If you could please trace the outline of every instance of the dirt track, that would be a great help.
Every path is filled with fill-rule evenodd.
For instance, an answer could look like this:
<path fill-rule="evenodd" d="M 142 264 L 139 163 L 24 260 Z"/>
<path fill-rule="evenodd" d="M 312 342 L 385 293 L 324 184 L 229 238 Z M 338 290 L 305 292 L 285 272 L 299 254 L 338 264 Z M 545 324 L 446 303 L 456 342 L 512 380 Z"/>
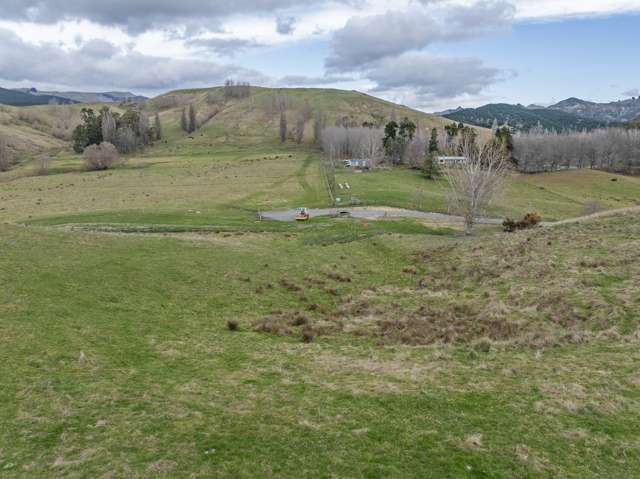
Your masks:
<path fill-rule="evenodd" d="M 462 217 L 440 213 L 418 211 L 405 209 L 385 207 L 351 207 L 347 208 L 308 209 L 310 217 L 327 216 L 339 216 L 341 212 L 346 212 L 350 216 L 355 218 L 370 219 L 399 218 L 405 217 L 416 218 L 420 218 L 443 221 L 451 221 L 462 222 Z M 279 221 L 295 221 L 297 210 L 291 209 L 289 210 L 261 212 L 260 215 L 264 218 Z M 502 224 L 503 219 L 495 218 L 477 218 L 478 224 Z"/>

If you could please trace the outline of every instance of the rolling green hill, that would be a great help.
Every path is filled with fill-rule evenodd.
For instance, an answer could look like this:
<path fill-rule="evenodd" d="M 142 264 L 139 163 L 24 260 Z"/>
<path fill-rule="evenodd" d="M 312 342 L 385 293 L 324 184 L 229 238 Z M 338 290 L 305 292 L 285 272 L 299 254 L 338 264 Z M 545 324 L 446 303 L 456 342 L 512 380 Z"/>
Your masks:
<path fill-rule="evenodd" d="M 226 98 L 222 86 L 206 89 L 179 90 L 165 94 L 139 105 L 151 117 L 159 112 L 163 131 L 163 141 L 152 148 L 149 152 L 211 152 L 211 146 L 224 144 L 247 147 L 254 145 L 277 145 L 281 107 L 286 113 L 290 135 L 296 127 L 298 117 L 305 111 L 305 124 L 304 144 L 309 145 L 313 143 L 314 118 L 321 114 L 326 125 L 333 125 L 339 122 L 350 125 L 361 125 L 364 121 L 382 125 L 394 116 L 399 119 L 409 117 L 424 131 L 434 127 L 443 128 L 449 121 L 444 118 L 421 112 L 358 92 L 327 89 L 275 89 L 252 87 L 250 96 L 243 98 Z M 104 104 L 75 104 L 71 105 L 50 105 L 19 108 L 0 105 L 0 135 L 6 137 L 11 147 L 18 153 L 34 153 L 44 149 L 69 147 L 72 129 L 78 124 L 80 109 L 87 106 L 100 109 Z M 188 109 L 191 104 L 195 107 L 199 129 L 193 134 L 189 135 L 180 129 L 180 120 L 183 109 Z M 108 105 L 112 109 L 121 110 L 118 106 Z"/>
<path fill-rule="evenodd" d="M 67 105 L 41 105 L 25 107 L 19 107 L 0 105 L 0 136 L 6 139 L 10 150 L 14 152 L 18 157 L 25 157 L 52 150 L 69 149 L 72 131 L 80 121 L 80 110 L 85 107 L 102 108 L 100 104 L 87 105 L 83 104 L 69 104 Z M 110 106 L 116 111 L 123 111 L 117 107 Z"/>
<path fill-rule="evenodd" d="M 266 143 L 275 144 L 278 140 L 280 107 L 286 112 L 289 132 L 293 131 L 300 113 L 306 112 L 304 143 L 309 144 L 313 142 L 313 131 L 314 117 L 322 115 L 327 125 L 339 123 L 360 126 L 364 121 L 382 125 L 394 116 L 398 119 L 408 117 L 425 130 L 435 127 L 441 128 L 448 123 L 447 119 L 415 110 L 354 91 L 303 88 L 279 89 L 252 87 L 250 96 L 245 98 L 225 98 L 223 88 L 218 88 L 175 91 L 155 98 L 146 103 L 145 107 L 151 115 L 159 111 L 167 144 L 178 149 L 186 143 L 192 148 L 197 147 L 206 148 L 217 142 L 251 145 Z M 194 105 L 200 127 L 194 135 L 186 135 L 180 128 L 181 111 L 190 105 Z"/>

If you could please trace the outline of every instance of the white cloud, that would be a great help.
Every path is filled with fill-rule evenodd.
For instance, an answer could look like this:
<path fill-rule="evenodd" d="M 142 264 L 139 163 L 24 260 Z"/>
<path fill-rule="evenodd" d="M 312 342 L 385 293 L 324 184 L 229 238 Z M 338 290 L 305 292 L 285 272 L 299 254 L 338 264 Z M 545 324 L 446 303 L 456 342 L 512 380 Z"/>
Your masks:
<path fill-rule="evenodd" d="M 528 19 L 547 19 L 577 16 L 597 16 L 617 14 L 640 11 L 640 0 L 512 0 L 517 9 L 516 17 L 521 20 Z"/>
<path fill-rule="evenodd" d="M 329 69 L 335 71 L 352 71 L 380 59 L 412 50 L 420 50 L 434 43 L 456 41 L 505 30 L 510 27 L 514 14 L 514 7 L 505 1 L 479 1 L 467 6 L 455 8 L 442 6 L 410 9 L 402 11 L 392 11 L 377 15 L 352 17 L 345 26 L 334 33 L 331 43 L 331 53 L 328 58 L 326 64 Z"/>
<path fill-rule="evenodd" d="M 464 104 L 486 93 L 484 89 L 502 78 L 502 73 L 476 59 L 444 58 L 426 54 L 425 50 L 437 51 L 438 44 L 504 31 L 511 23 L 553 20 L 577 16 L 599 16 L 640 11 L 640 0 L 314 0 L 310 3 L 291 0 L 237 0 L 231 3 L 212 0 L 115 0 L 91 3 L 87 0 L 0 0 L 0 32 L 3 28 L 4 44 L 0 44 L 0 80 L 5 84 L 56 84 L 71 87 L 137 88 L 144 91 L 213 84 L 229 76 L 267 84 L 278 83 L 249 67 L 247 58 L 237 53 L 267 47 L 285 48 L 313 40 L 315 58 L 305 58 L 305 71 L 298 71 L 298 58 L 283 58 L 283 71 L 292 74 L 280 79 L 280 84 L 301 85 L 347 85 L 357 88 L 370 88 L 387 97 L 404 98 L 416 105 L 434 104 L 442 101 Z M 419 58 L 413 70 L 420 71 L 421 79 L 414 78 L 407 69 L 407 58 Z M 429 64 L 447 71 L 449 86 L 445 88 L 443 72 L 422 69 Z M 463 82 L 461 71 L 472 71 L 478 76 Z M 329 45 L 329 59 L 320 56 L 323 42 Z M 322 76 L 324 61 L 332 71 Z M 7 29 L 15 33 L 10 42 L 6 40 Z M 281 22 L 281 35 L 276 27 L 279 18 Z M 287 19 L 296 20 L 285 25 Z"/>
<path fill-rule="evenodd" d="M 234 77 L 254 83 L 267 83 L 269 79 L 257 71 L 239 66 L 191 59 L 181 59 L 147 55 L 121 48 L 104 40 L 93 40 L 73 49 L 63 48 L 55 44 L 35 45 L 24 41 L 12 32 L 0 29 L 0 79 L 16 83 L 27 81 L 38 83 L 48 83 L 53 82 L 73 88 L 128 89 L 143 91 L 154 91 L 189 86 L 208 86 L 223 83 L 226 78 Z"/>
<path fill-rule="evenodd" d="M 480 60 L 472 58 L 452 58 L 435 56 L 422 52 L 409 52 L 396 57 L 386 58 L 378 62 L 366 72 L 366 77 L 375 83 L 374 91 L 385 91 L 410 88 L 419 96 L 426 99 L 445 98 L 451 98 L 463 95 L 477 95 L 486 87 L 500 80 L 500 70 L 485 65 Z"/>

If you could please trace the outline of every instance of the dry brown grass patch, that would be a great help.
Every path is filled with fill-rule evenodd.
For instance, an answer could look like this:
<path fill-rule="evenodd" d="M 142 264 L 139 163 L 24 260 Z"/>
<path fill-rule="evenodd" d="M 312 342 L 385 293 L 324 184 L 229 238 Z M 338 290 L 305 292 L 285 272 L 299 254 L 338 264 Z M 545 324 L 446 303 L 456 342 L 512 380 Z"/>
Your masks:
<path fill-rule="evenodd" d="M 303 289 L 298 285 L 290 280 L 286 278 L 282 278 L 279 283 L 282 287 L 288 291 L 295 292 L 301 292 Z"/>
<path fill-rule="evenodd" d="M 336 272 L 327 272 L 329 273 L 325 273 L 326 277 L 334 281 L 344 283 L 349 283 L 353 280 L 349 277 Z"/>

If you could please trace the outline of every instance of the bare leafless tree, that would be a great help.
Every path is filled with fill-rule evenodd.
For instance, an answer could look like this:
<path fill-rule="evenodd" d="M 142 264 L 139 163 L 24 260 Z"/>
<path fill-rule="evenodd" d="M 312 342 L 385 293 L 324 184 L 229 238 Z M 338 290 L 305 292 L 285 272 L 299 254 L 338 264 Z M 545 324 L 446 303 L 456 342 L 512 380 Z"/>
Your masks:
<path fill-rule="evenodd" d="M 195 132 L 198 126 L 195 108 L 193 104 L 189 104 L 189 117 L 188 128 L 188 132 L 191 133 Z"/>
<path fill-rule="evenodd" d="M 83 152 L 83 156 L 87 169 L 92 170 L 103 170 L 107 169 L 119 161 L 119 156 L 116 147 L 110 143 L 103 142 L 99 145 L 92 145 L 87 147 Z"/>
<path fill-rule="evenodd" d="M 314 138 L 314 142 L 317 146 L 321 146 L 322 136 L 322 132 L 326 125 L 327 120 L 325 115 L 321 113 L 316 113 L 314 120 L 314 126 L 313 130 Z"/>
<path fill-rule="evenodd" d="M 49 170 L 51 159 L 50 154 L 45 152 L 39 155 L 35 158 L 35 169 L 34 174 L 37 176 L 45 176 L 49 174 Z"/>
<path fill-rule="evenodd" d="M 279 133 L 280 143 L 285 143 L 287 135 L 287 118 L 286 114 L 283 110 L 280 114 L 280 118 Z"/>
<path fill-rule="evenodd" d="M 354 128 L 347 128 L 340 126 L 330 126 L 322 130 L 320 145 L 325 154 L 332 160 L 339 160 L 349 158 L 355 158 L 371 160 L 373 164 L 377 163 L 382 160 L 383 154 L 382 139 L 385 133 L 379 128 L 366 128 L 362 127 Z"/>
<path fill-rule="evenodd" d="M 382 129 L 362 127 L 350 128 L 339 126 L 332 126 L 323 129 L 321 137 L 321 147 L 323 151 L 331 160 L 352 159 L 356 158 L 361 159 L 368 159 L 374 164 L 379 162 L 383 157 L 383 139 L 384 133 Z"/>
<path fill-rule="evenodd" d="M 115 138 L 116 130 L 116 122 L 111 112 L 108 108 L 105 108 L 102 113 L 101 124 L 103 141 L 113 143 Z"/>
<path fill-rule="evenodd" d="M 293 106 L 291 97 L 277 90 L 272 96 L 272 107 L 274 112 L 279 113 L 285 111 Z"/>
<path fill-rule="evenodd" d="M 162 138 L 162 128 L 159 113 L 156 112 L 154 120 L 154 132 L 155 140 L 161 140 Z"/>
<path fill-rule="evenodd" d="M 367 159 L 371 161 L 373 166 L 379 163 L 383 160 L 384 156 L 383 140 L 384 134 L 383 130 L 379 128 L 357 128 L 354 132 L 356 137 L 355 142 L 357 144 L 358 156 L 362 159 Z"/>
<path fill-rule="evenodd" d="M 296 120 L 295 135 L 295 139 L 296 143 L 301 144 L 304 139 L 305 124 L 306 122 L 305 118 L 305 114 L 302 110 L 301 112 L 299 112 Z"/>
<path fill-rule="evenodd" d="M 479 144 L 471 135 L 466 135 L 460 141 L 461 152 L 466 161 L 444 167 L 442 171 L 449 185 L 447 200 L 450 210 L 454 213 L 463 216 L 466 234 L 471 236 L 478 215 L 483 212 L 501 190 L 507 167 L 507 160 L 503 147 L 497 142 L 491 142 L 484 144 Z"/>
<path fill-rule="evenodd" d="M 185 108 L 183 108 L 181 114 L 181 120 L 180 125 L 181 123 L 181 129 L 185 132 L 189 132 L 189 124 L 187 116 L 187 113 Z"/>
<path fill-rule="evenodd" d="M 115 141 L 115 145 L 119 153 L 125 155 L 134 153 L 137 149 L 138 145 L 138 141 L 135 132 L 131 128 L 127 127 L 122 127 L 117 130 Z"/>
<path fill-rule="evenodd" d="M 138 115 L 138 128 L 137 126 L 139 141 L 142 146 L 148 146 L 151 142 L 151 137 L 149 123 L 149 118 L 144 112 L 140 111 Z"/>
<path fill-rule="evenodd" d="M 245 98 L 250 96 L 250 84 L 247 82 L 234 82 L 234 80 L 226 80 L 224 88 L 224 94 L 226 98 Z"/>
<path fill-rule="evenodd" d="M 0 171 L 4 172 L 8 170 L 12 163 L 12 159 L 9 152 L 6 140 L 0 135 Z"/>
<path fill-rule="evenodd" d="M 313 115 L 313 110 L 311 106 L 308 101 L 305 101 L 300 111 L 301 116 L 303 117 L 305 122 L 306 122 L 312 119 Z"/>
<path fill-rule="evenodd" d="M 563 169 L 586 168 L 619 171 L 625 173 L 636 173 L 640 168 L 640 130 L 629 130 L 618 128 L 601 129 L 588 132 L 568 132 L 558 133 L 554 131 L 546 131 L 541 128 L 537 128 L 529 131 L 517 134 L 514 138 L 514 156 L 517 162 L 518 169 L 525 172 L 551 171 Z"/>
<path fill-rule="evenodd" d="M 423 167 L 427 148 L 427 139 L 418 129 L 418 133 L 414 138 L 410 140 L 405 150 L 404 158 L 403 162 L 407 165 L 412 168 L 418 169 Z"/>

